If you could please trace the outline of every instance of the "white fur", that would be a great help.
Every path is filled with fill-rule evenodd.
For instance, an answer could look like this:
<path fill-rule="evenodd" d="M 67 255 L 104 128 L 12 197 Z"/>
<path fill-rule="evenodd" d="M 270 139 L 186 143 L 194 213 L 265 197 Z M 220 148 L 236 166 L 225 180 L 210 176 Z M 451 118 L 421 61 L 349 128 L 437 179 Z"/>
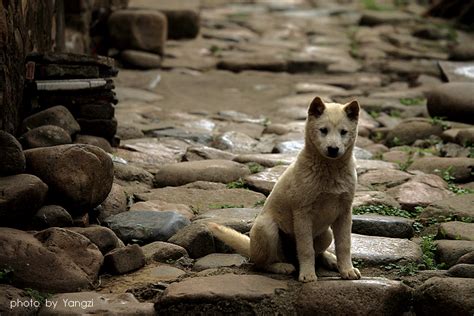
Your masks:
<path fill-rule="evenodd" d="M 356 100 L 348 104 L 325 103 L 317 96 L 309 106 L 305 134 L 305 145 L 294 163 L 282 174 L 265 203 L 262 212 L 258 215 L 250 232 L 250 241 L 244 235 L 225 227 L 213 223 L 209 226 L 214 235 L 244 255 L 250 254 L 250 259 L 259 267 L 271 272 L 288 274 L 295 270 L 294 266 L 285 262 L 280 238 L 279 229 L 296 241 L 297 258 L 299 265 L 299 281 L 308 282 L 317 280 L 315 272 L 315 256 L 321 255 L 324 263 L 330 267 L 337 267 L 343 279 L 360 279 L 360 272 L 351 265 L 351 208 L 356 182 L 355 164 L 352 151 L 356 140 L 359 106 Z M 332 241 L 333 231 L 337 258 L 326 250 Z M 328 147 L 337 148 L 337 156 L 328 152 Z"/>

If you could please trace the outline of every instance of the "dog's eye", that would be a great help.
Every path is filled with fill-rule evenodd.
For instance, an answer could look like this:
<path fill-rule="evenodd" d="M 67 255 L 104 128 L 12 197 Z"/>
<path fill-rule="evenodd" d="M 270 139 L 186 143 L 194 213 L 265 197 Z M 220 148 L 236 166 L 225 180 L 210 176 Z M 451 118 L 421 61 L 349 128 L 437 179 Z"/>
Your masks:
<path fill-rule="evenodd" d="M 328 133 L 328 129 L 326 128 L 321 128 L 319 129 L 322 134 L 326 135 Z"/>
<path fill-rule="evenodd" d="M 340 133 L 342 136 L 346 135 L 348 131 L 343 129 L 343 130 L 340 131 Z"/>

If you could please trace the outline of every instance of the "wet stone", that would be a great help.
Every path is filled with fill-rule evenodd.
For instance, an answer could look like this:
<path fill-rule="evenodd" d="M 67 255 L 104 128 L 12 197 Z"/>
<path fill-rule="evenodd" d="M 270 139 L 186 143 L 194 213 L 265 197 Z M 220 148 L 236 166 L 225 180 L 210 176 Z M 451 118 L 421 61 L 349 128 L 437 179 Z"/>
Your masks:
<path fill-rule="evenodd" d="M 188 219 L 178 213 L 172 212 L 135 211 L 129 211 L 123 213 L 117 214 L 109 217 L 104 221 L 107 226 L 114 231 L 119 238 L 125 243 L 133 242 L 146 243 L 157 241 L 163 241 L 168 239 L 181 229 L 190 223 Z"/>
<path fill-rule="evenodd" d="M 232 153 L 249 153 L 258 152 L 258 141 L 242 133 L 236 132 L 230 131 L 232 132 L 227 132 L 217 136 L 213 146 L 219 149 L 224 150 L 230 151 Z"/>
<path fill-rule="evenodd" d="M 352 215 L 352 232 L 358 234 L 373 236 L 378 236 L 396 238 L 412 238 L 414 234 L 413 226 L 414 220 L 412 220 L 400 217 L 376 215 Z"/>
<path fill-rule="evenodd" d="M 401 261 L 410 262 L 421 262 L 422 253 L 420 247 L 415 243 L 406 239 L 359 235 L 357 234 L 352 234 L 352 256 L 353 260 L 361 260 L 365 265 L 372 266 L 378 266 L 390 263 L 397 263 Z M 334 249 L 332 244 L 330 249 Z"/>
<path fill-rule="evenodd" d="M 272 168 L 263 171 L 255 174 L 249 175 L 245 178 L 245 182 L 248 186 L 254 190 L 262 193 L 268 195 L 271 191 L 279 178 L 287 168 L 289 166 L 284 165 L 280 166 L 276 166 Z"/>
<path fill-rule="evenodd" d="M 247 262 L 246 258 L 238 254 L 229 254 L 213 253 L 196 260 L 193 270 L 200 271 L 208 269 L 223 267 L 239 267 L 243 264 Z"/>

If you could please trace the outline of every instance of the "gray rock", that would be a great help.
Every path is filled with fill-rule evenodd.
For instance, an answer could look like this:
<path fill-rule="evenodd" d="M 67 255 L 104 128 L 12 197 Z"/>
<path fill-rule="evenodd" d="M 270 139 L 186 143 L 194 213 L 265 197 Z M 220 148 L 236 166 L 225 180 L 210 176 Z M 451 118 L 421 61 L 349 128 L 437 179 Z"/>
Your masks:
<path fill-rule="evenodd" d="M 303 285 L 296 301 L 297 313 L 303 315 L 400 315 L 409 310 L 409 304 L 407 304 L 411 296 L 410 288 L 406 286 L 401 282 L 380 278 L 362 278 L 364 279 L 351 281 L 335 279 L 321 279 L 316 282 L 309 283 Z M 358 295 L 353 295 L 353 293 L 358 293 Z M 350 296 L 350 300 L 345 299 Z"/>
<path fill-rule="evenodd" d="M 138 182 L 150 187 L 150 189 L 153 185 L 153 175 L 149 172 L 141 168 L 131 165 L 118 163 L 114 163 L 114 174 L 115 178 L 125 182 Z"/>
<path fill-rule="evenodd" d="M 21 129 L 25 132 L 40 126 L 47 125 L 52 125 L 57 126 L 63 129 L 68 132 L 71 136 L 75 134 L 81 130 L 80 126 L 73 116 L 66 107 L 62 106 L 55 106 L 32 115 L 28 117 L 23 121 Z"/>
<path fill-rule="evenodd" d="M 467 223 L 455 221 L 449 222 L 441 223 L 439 227 L 438 233 L 441 237 L 449 239 L 462 240 L 469 240 L 474 241 L 474 223 Z"/>
<path fill-rule="evenodd" d="M 236 155 L 229 152 L 210 147 L 204 146 L 192 146 L 187 149 L 185 156 L 185 161 L 190 161 L 210 159 L 223 159 L 232 160 Z"/>
<path fill-rule="evenodd" d="M 0 156 L 0 176 L 4 176 L 23 173 L 25 169 L 26 165 L 26 161 L 20 144 L 15 138 L 15 137 L 8 133 L 0 130 L 0 149 L 1 147 Z"/>
<path fill-rule="evenodd" d="M 113 183 L 111 190 L 107 197 L 101 204 L 99 208 L 98 216 L 97 216 L 100 221 L 104 221 L 107 218 L 113 215 L 125 212 L 128 210 L 128 198 L 125 192 L 123 187 L 116 183 Z"/>
<path fill-rule="evenodd" d="M 244 257 L 238 254 L 230 254 L 214 253 L 205 256 L 196 260 L 193 270 L 200 271 L 207 269 L 217 268 L 222 267 L 239 267 L 249 261 Z"/>
<path fill-rule="evenodd" d="M 474 145 L 474 128 L 469 128 L 465 129 L 462 129 L 457 133 L 456 138 L 457 143 L 461 144 L 463 146 L 467 146 Z"/>
<path fill-rule="evenodd" d="M 186 249 L 189 254 L 191 258 L 199 258 L 212 253 L 216 252 L 214 239 L 212 234 L 206 225 L 202 223 L 194 223 L 182 229 L 168 240 L 168 242 L 178 245 Z"/>
<path fill-rule="evenodd" d="M 376 189 L 382 190 L 396 186 L 401 184 L 407 181 L 413 177 L 413 175 L 399 170 L 389 169 L 375 169 L 367 172 L 361 175 L 358 179 L 358 183 L 369 187 L 373 187 Z"/>
<path fill-rule="evenodd" d="M 67 227 L 73 225 L 73 220 L 71 216 L 63 207 L 56 205 L 47 205 L 40 208 L 32 218 L 32 223 L 34 228 L 39 230 L 51 227 Z"/>
<path fill-rule="evenodd" d="M 472 181 L 474 177 L 471 173 L 474 168 L 474 158 L 452 158 L 430 157 L 426 157 L 424 158 L 416 159 L 410 166 L 408 169 L 411 170 L 419 170 L 428 173 L 436 174 L 441 175 L 445 171 L 449 171 L 451 176 L 455 177 L 454 181 L 459 182 L 467 182 Z"/>
<path fill-rule="evenodd" d="M 440 201 L 453 195 L 447 188 L 447 184 L 442 179 L 435 175 L 422 175 L 424 174 L 413 177 L 410 181 L 387 190 L 387 193 L 396 199 L 403 209 L 412 210 L 417 206 L 426 206 L 436 201 Z"/>
<path fill-rule="evenodd" d="M 183 204 L 168 203 L 160 200 L 149 200 L 149 201 L 135 203 L 130 206 L 130 211 L 154 211 L 158 212 L 169 211 L 178 213 L 191 220 L 194 216 L 192 209 L 188 206 Z"/>
<path fill-rule="evenodd" d="M 20 174 L 6 177 L 0 177 L 0 217 L 3 225 L 10 225 L 14 224 L 19 225 L 23 224 L 42 206 L 48 191 L 48 186 L 37 177 L 29 174 Z"/>
<path fill-rule="evenodd" d="M 147 243 L 155 241 L 163 241 L 168 239 L 184 227 L 189 225 L 190 221 L 180 214 L 173 212 L 134 211 L 129 211 L 108 217 L 104 222 L 108 227 L 112 229 L 121 240 L 126 243 L 132 242 Z"/>
<path fill-rule="evenodd" d="M 67 131 L 62 128 L 58 126 L 50 125 L 44 125 L 32 129 L 23 134 L 20 139 L 25 149 L 33 148 L 54 146 L 59 145 L 68 144 L 72 143 L 71 137 Z"/>
<path fill-rule="evenodd" d="M 112 13 L 109 18 L 108 23 L 109 32 L 112 42 L 117 49 L 133 49 L 147 51 L 163 55 L 167 33 L 168 26 L 166 16 L 159 12 L 147 10 L 119 10 Z"/>
<path fill-rule="evenodd" d="M 205 305 L 208 313 L 219 313 L 220 309 L 216 302 L 225 301 L 239 314 L 243 312 L 248 313 L 252 311 L 247 305 L 241 303 L 246 301 L 255 302 L 275 296 L 277 290 L 284 290 L 288 289 L 286 282 L 273 279 L 264 276 L 254 275 L 243 275 L 226 274 L 214 276 L 189 278 L 183 281 L 171 284 L 165 291 L 163 295 L 155 305 L 155 309 L 160 311 L 166 314 L 169 311 L 199 311 L 200 306 Z M 265 305 L 272 304 L 276 304 L 269 301 Z M 182 306 L 185 301 L 187 306 Z"/>
<path fill-rule="evenodd" d="M 464 194 L 450 197 L 445 199 L 430 203 L 424 210 L 419 217 L 426 220 L 432 218 L 436 218 L 442 221 L 451 216 L 457 216 L 458 218 L 467 217 L 474 217 L 474 194 Z"/>
<path fill-rule="evenodd" d="M 154 189 L 146 193 L 139 193 L 135 195 L 139 200 L 161 200 L 170 203 L 177 203 L 191 206 L 195 212 L 200 213 L 207 210 L 231 207 L 253 207 L 257 204 L 262 202 L 266 198 L 263 194 L 244 189 L 220 189 L 209 191 L 210 190 L 195 189 L 180 187 L 165 187 L 167 188 Z"/>
<path fill-rule="evenodd" d="M 104 138 L 96 136 L 88 135 L 76 135 L 76 137 L 74 141 L 74 143 L 79 144 L 87 144 L 96 146 L 108 153 L 112 153 L 112 147 L 109 142 Z"/>
<path fill-rule="evenodd" d="M 250 171 L 248 167 L 239 163 L 227 160 L 199 160 L 201 161 L 185 162 L 174 164 L 164 165 L 155 175 L 155 184 L 157 187 L 178 186 L 197 181 L 205 181 L 225 183 L 233 182 L 250 174 Z"/>
<path fill-rule="evenodd" d="M 267 195 L 270 193 L 278 179 L 289 166 L 284 165 L 279 166 L 274 167 L 255 174 L 249 175 L 244 179 L 246 184 L 252 189 Z"/>
<path fill-rule="evenodd" d="M 420 247 L 415 243 L 406 239 L 392 238 L 352 234 L 352 258 L 354 259 L 363 261 L 364 265 L 373 266 L 378 266 L 390 263 L 409 262 L 421 262 L 422 254 Z M 333 251 L 333 244 L 330 249 Z"/>
<path fill-rule="evenodd" d="M 385 205 L 399 208 L 400 204 L 392 197 L 383 192 L 379 191 L 356 191 L 353 202 L 352 207 L 355 208 L 363 206 L 372 205 Z"/>
<path fill-rule="evenodd" d="M 111 189 L 113 181 L 113 166 L 111 158 L 101 149 L 95 146 L 74 144 L 32 149 L 25 151 L 28 171 L 42 179 L 50 187 L 49 195 L 52 200 L 60 205 L 65 206 L 74 215 L 79 215 L 84 214 L 88 210 L 98 205 L 105 200 Z"/>
<path fill-rule="evenodd" d="M 397 165 L 396 164 L 378 160 L 364 160 L 358 159 L 360 160 L 356 160 L 356 164 L 357 174 L 360 175 L 370 170 L 387 168 L 385 169 L 399 169 Z"/>
<path fill-rule="evenodd" d="M 128 49 L 121 52 L 120 57 L 122 61 L 128 66 L 140 69 L 152 69 L 161 67 L 162 59 L 160 55 L 142 51 Z"/>
<path fill-rule="evenodd" d="M 352 218 L 353 223 L 352 226 L 352 232 L 355 233 L 365 235 L 398 238 L 412 238 L 414 234 L 413 226 L 414 220 L 412 220 L 400 217 L 376 215 L 353 215 Z"/>
<path fill-rule="evenodd" d="M 470 82 L 453 82 L 436 86 L 436 88 L 429 92 L 427 105 L 430 116 L 445 117 L 449 120 L 474 124 L 474 100 L 470 92 L 474 87 L 474 83 Z"/>
<path fill-rule="evenodd" d="M 471 315 L 474 311 L 474 297 L 472 294 L 474 291 L 474 279 L 462 278 L 445 278 L 433 277 L 428 280 L 421 286 L 416 289 L 414 293 L 414 304 L 416 315 Z"/>
<path fill-rule="evenodd" d="M 77 293 L 61 293 L 53 296 L 48 300 L 58 302 L 57 306 L 44 306 L 40 309 L 39 314 L 40 316 L 51 315 L 69 315 L 73 316 L 101 314 L 105 311 L 112 315 L 132 315 L 151 316 L 156 314 L 152 303 L 140 302 L 130 293 L 108 294 L 93 292 L 81 292 Z M 92 304 L 86 304 L 86 302 L 92 302 Z M 75 303 L 73 302 L 81 302 L 82 304 Z M 63 303 L 67 300 L 68 304 Z"/>
<path fill-rule="evenodd" d="M 100 251 L 105 255 L 110 251 L 116 248 L 122 247 L 123 244 L 112 230 L 106 227 L 93 225 L 86 227 L 72 227 L 68 229 L 84 236 L 97 246 Z"/>
<path fill-rule="evenodd" d="M 104 257 L 104 270 L 113 274 L 124 274 L 138 269 L 144 266 L 146 262 L 145 260 L 145 256 L 141 248 L 137 244 L 133 244 L 125 247 L 117 248 L 107 253 Z"/>
<path fill-rule="evenodd" d="M 21 303 L 27 302 L 30 303 L 31 297 L 25 290 L 19 289 L 7 284 L 0 284 L 0 291 L 2 294 L 0 297 L 0 314 L 5 315 L 10 315 L 19 316 L 26 315 L 30 316 L 37 315 L 38 308 L 29 303 L 27 307 L 26 305 Z"/>
<path fill-rule="evenodd" d="M 229 151 L 232 153 L 253 153 L 258 152 L 258 141 L 242 133 L 232 131 L 221 134 L 217 136 L 213 145 L 217 148 L 223 150 Z"/>
<path fill-rule="evenodd" d="M 474 278 L 474 264 L 456 264 L 449 269 L 447 273 L 451 276 L 453 277 L 468 278 Z"/>
<path fill-rule="evenodd" d="M 443 131 L 443 127 L 439 124 L 435 124 L 425 119 L 410 119 L 403 121 L 392 129 L 389 132 L 386 138 L 386 143 L 391 146 L 408 145 L 413 144 L 416 140 L 428 138 L 432 135 L 441 135 Z"/>
<path fill-rule="evenodd" d="M 166 262 L 169 260 L 176 260 L 182 257 L 187 257 L 188 255 L 186 249 L 180 246 L 166 242 L 157 241 L 146 245 L 142 246 L 142 250 L 148 263 L 153 260 L 159 262 Z"/>
<path fill-rule="evenodd" d="M 474 241 L 458 240 L 439 240 L 435 242 L 437 248 L 436 253 L 437 261 L 441 263 L 445 263 L 447 267 L 451 267 L 457 262 L 459 258 L 468 253 L 474 250 Z"/>
<path fill-rule="evenodd" d="M 70 291 L 77 291 L 81 289 L 90 289 L 98 279 L 98 273 L 103 261 L 103 257 L 98 248 L 85 237 L 74 232 L 60 228 L 50 228 L 32 235 L 22 231 L 8 228 L 0 228 L 0 266 L 12 268 L 12 284 L 21 287 L 28 287 L 51 293 Z"/>

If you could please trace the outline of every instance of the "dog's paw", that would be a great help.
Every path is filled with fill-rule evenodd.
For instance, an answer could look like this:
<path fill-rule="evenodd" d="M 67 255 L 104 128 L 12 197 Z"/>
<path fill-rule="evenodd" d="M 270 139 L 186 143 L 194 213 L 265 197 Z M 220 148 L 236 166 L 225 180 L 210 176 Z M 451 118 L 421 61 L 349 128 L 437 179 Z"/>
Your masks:
<path fill-rule="evenodd" d="M 359 270 L 356 268 L 351 268 L 351 269 L 343 271 L 340 271 L 341 277 L 344 279 L 354 280 L 359 279 L 361 278 L 361 274 Z"/>
<path fill-rule="evenodd" d="M 310 272 L 303 272 L 303 271 L 299 273 L 299 278 L 298 278 L 300 282 L 304 282 L 304 283 L 317 281 L 317 277 L 314 271 Z"/>
<path fill-rule="evenodd" d="M 283 274 L 287 275 L 291 274 L 296 270 L 294 265 L 293 265 L 289 263 L 277 262 L 279 263 L 274 263 L 268 266 L 266 269 L 267 270 L 270 272 L 278 274 Z"/>

